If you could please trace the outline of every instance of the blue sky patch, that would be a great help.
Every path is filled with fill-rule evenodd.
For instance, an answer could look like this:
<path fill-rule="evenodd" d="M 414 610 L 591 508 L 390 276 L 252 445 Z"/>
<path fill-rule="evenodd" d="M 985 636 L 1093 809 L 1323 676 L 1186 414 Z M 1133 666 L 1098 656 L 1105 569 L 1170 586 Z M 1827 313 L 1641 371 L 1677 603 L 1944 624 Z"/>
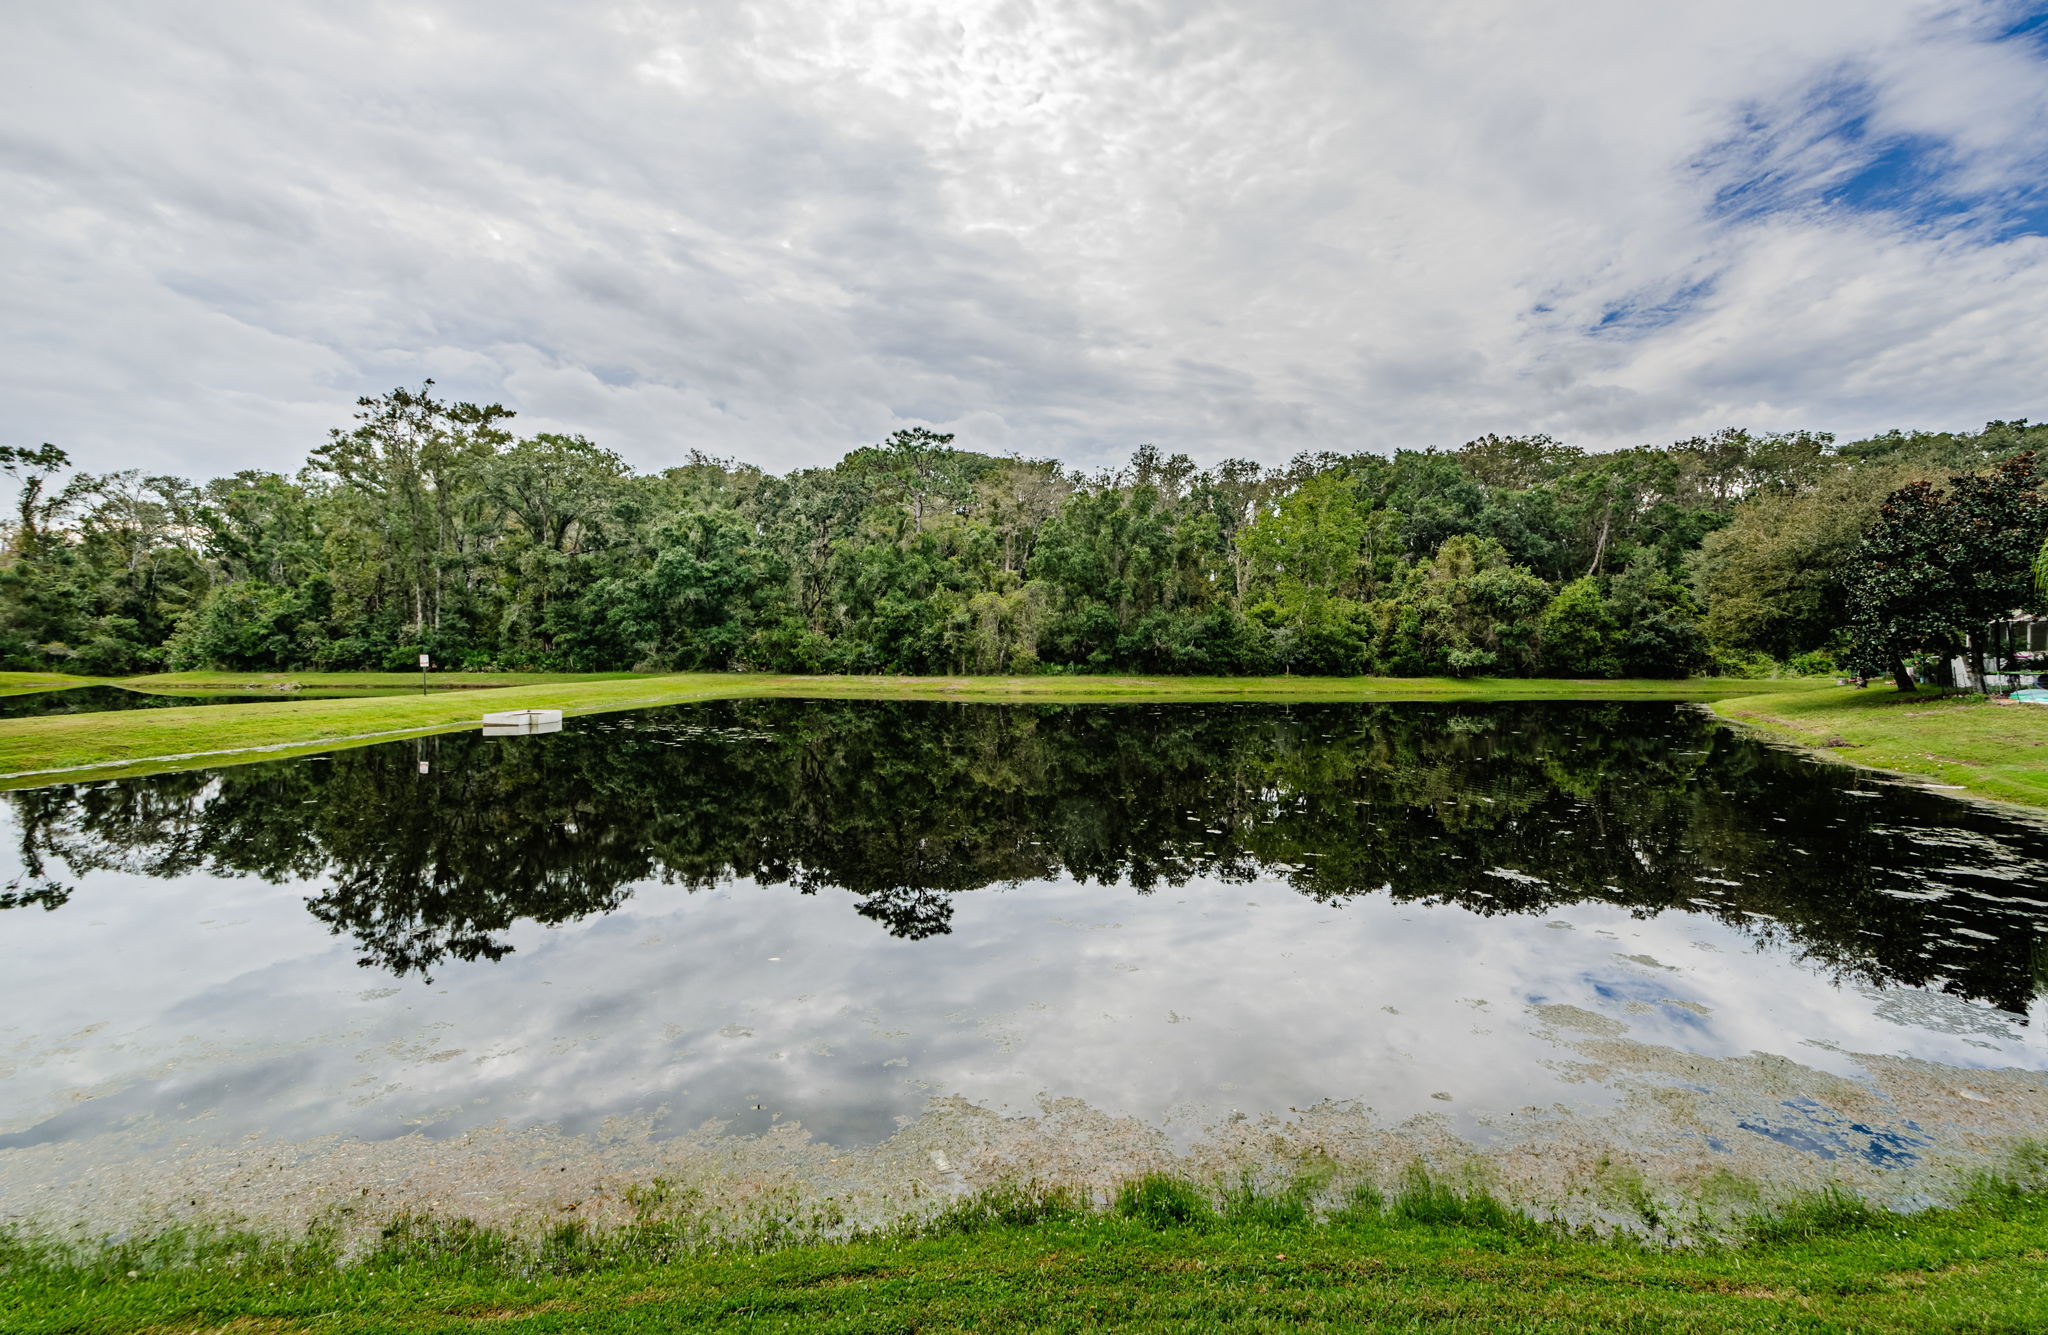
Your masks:
<path fill-rule="evenodd" d="M 1627 336 L 1643 334 L 1667 327 L 1681 320 L 1713 293 L 1716 279 L 1708 277 L 1659 294 L 1636 294 L 1617 301 L 1605 308 L 1588 332 L 1602 336 Z"/>
<path fill-rule="evenodd" d="M 2019 15 L 1998 32 L 1995 40 L 2030 43 L 2048 55 L 2048 5 L 2020 6 Z"/>
<path fill-rule="evenodd" d="M 1692 160 L 1691 171 L 1713 189 L 1706 209 L 1711 217 L 1730 222 L 1754 221 L 1779 214 L 1835 214 L 1881 219 L 1911 231 L 1966 234 L 1987 244 L 2048 231 L 2048 126 L 2029 155 L 2024 144 L 2001 180 L 1985 181 L 1984 166 L 1958 145 L 1938 135 L 1887 130 L 1881 113 L 1886 90 L 1854 66 L 1843 65 L 1780 105 L 1750 104 L 1741 109 L 1729 134 Z M 2048 6 L 2039 6 L 1988 39 L 2031 44 L 2043 62 L 2042 78 L 2048 81 Z"/>

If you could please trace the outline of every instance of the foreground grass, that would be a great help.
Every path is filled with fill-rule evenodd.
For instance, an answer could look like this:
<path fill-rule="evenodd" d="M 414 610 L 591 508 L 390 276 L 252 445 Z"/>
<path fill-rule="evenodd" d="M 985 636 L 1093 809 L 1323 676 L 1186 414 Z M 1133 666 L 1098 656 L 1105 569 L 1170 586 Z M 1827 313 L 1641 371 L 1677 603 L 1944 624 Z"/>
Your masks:
<path fill-rule="evenodd" d="M 1721 698 L 1711 707 L 1723 717 L 1858 765 L 1924 776 L 1984 798 L 2048 808 L 2048 707 L 1941 696 L 1937 691 L 1907 696 L 1883 684 L 1861 690 L 1837 687 L 1804 692 Z"/>
<path fill-rule="evenodd" d="M 656 1331 L 691 1329 L 846 1331 L 1192 1329 L 1516 1332 L 2037 1332 L 2048 1328 L 2048 1205 L 2037 1192 L 1985 1185 L 1952 1209 L 1895 1217 L 1838 1196 L 1815 1197 L 1747 1224 L 1743 1243 L 1676 1248 L 1572 1235 L 1420 1178 L 1388 1204 L 1369 1192 L 1319 1220 L 1296 1197 L 1211 1196 L 1167 1178 L 1128 1183 L 1108 1213 L 1077 1206 L 1071 1197 L 998 1191 L 960 1204 L 932 1222 L 854 1240 L 770 1248 L 698 1241 L 661 1220 L 601 1236 L 566 1228 L 535 1246 L 457 1224 L 399 1223 L 374 1250 L 345 1263 L 317 1242 L 288 1245 L 226 1235 L 133 1240 L 82 1256 L 19 1242 L 0 1246 L 0 1327 L 24 1335 L 59 1332 Z"/>
<path fill-rule="evenodd" d="M 968 700 L 1062 703 L 1432 700 L 1710 700 L 1737 690 L 1754 694 L 1759 682 L 1320 678 L 961 677 L 957 678 L 843 677 L 707 673 L 655 677 L 614 674 L 536 680 L 516 674 L 446 674 L 442 684 L 492 685 L 488 697 L 462 690 L 352 699 L 304 699 L 0 720 L 0 788 L 67 780 L 81 770 L 99 777 L 264 759 L 388 740 L 393 736 L 474 727 L 483 709 L 551 708 L 575 715 L 722 698 L 762 697 Z M 418 683 L 402 674 L 269 674 L 189 673 L 125 680 L 117 684 L 159 690 L 278 688 L 281 683 L 320 688 Z M 1805 681 L 1770 682 L 1784 690 L 1810 689 Z"/>

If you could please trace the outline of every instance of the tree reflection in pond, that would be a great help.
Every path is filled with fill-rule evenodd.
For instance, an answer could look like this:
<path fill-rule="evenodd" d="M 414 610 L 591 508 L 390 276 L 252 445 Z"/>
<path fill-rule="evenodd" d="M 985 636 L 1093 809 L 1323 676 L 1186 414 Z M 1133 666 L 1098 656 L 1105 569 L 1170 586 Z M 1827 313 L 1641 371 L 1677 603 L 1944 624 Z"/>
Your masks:
<path fill-rule="evenodd" d="M 2023 1013 L 2040 983 L 2048 908 L 2048 837 L 2033 824 L 1738 739 L 1695 710 L 1665 705 L 996 706 L 751 700 L 574 720 L 563 734 L 498 741 L 462 734 L 339 752 L 327 757 L 10 793 L 22 839 L 21 873 L 0 906 L 62 905 L 63 876 L 113 868 L 164 878 L 196 871 L 325 884 L 307 908 L 333 931 L 355 939 L 363 964 L 403 974 L 507 954 L 506 930 L 521 920 L 553 924 L 613 910 L 650 879 L 702 889 L 738 878 L 855 895 L 857 912 L 908 940 L 950 932 L 955 893 L 1049 877 L 1127 884 L 1140 893 L 1193 878 L 1275 878 L 1331 904 L 1373 892 L 1491 914 L 1534 913 L 1593 899 L 1647 915 L 1671 908 L 1710 913 L 1759 937 L 1780 938 L 1840 977 L 1939 988 Z"/>

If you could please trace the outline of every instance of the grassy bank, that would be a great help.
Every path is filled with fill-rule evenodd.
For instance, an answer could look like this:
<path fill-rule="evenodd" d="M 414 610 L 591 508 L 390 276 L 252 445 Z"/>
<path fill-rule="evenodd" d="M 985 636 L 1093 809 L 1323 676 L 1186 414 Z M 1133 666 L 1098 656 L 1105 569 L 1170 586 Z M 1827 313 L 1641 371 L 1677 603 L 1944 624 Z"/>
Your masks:
<path fill-rule="evenodd" d="M 493 685 L 487 697 L 459 690 L 354 699 L 305 699 L 0 720 L 0 787 L 59 781 L 73 770 L 97 777 L 261 759 L 379 741 L 411 733 L 474 727 L 482 709 L 553 708 L 575 715 L 719 698 L 770 696 L 809 698 L 932 699 L 1059 703 L 1599 699 L 1710 700 L 1737 690 L 1754 694 L 1759 682 L 1317 678 L 962 677 L 958 678 L 820 677 L 712 673 L 655 677 L 618 674 L 533 681 L 508 674 L 451 674 L 443 681 Z M 374 686 L 408 680 L 401 674 L 300 674 L 285 676 L 208 673 L 141 678 L 119 683 L 161 690 L 244 689 L 264 681 L 308 687 Z M 1804 690 L 1808 682 L 1771 682 L 1777 689 Z"/>
<path fill-rule="evenodd" d="M 1815 1197 L 1743 1223 L 1734 1242 L 1679 1247 L 1574 1235 L 1418 1177 L 1390 1202 L 1367 1190 L 1330 1213 L 1312 1213 L 1298 1195 L 1210 1194 L 1166 1178 L 1129 1183 L 1106 1212 L 1057 1193 L 988 1192 L 924 1223 L 845 1241 L 786 1245 L 704 1240 L 680 1220 L 655 1217 L 616 1233 L 590 1234 L 569 1225 L 533 1244 L 458 1225 L 409 1220 L 386 1230 L 380 1245 L 345 1262 L 319 1240 L 288 1245 L 232 1235 L 131 1240 L 80 1253 L 19 1242 L 0 1245 L 0 1326 L 18 1334 L 222 1330 L 317 1332 L 796 1330 L 800 1331 L 1202 1329 L 1518 1332 L 2029 1332 L 2048 1329 L 2048 1204 L 2035 1188 L 1987 1181 L 1953 1208 L 1907 1216 L 1883 1214 L 1841 1197 Z"/>
<path fill-rule="evenodd" d="M 1214 677 L 1049 675 L 1026 677 L 928 677 L 790 676 L 762 679 L 760 693 L 813 698 L 941 698 L 1076 703 L 1099 702 L 1216 702 L 1617 700 L 1709 701 L 1732 695 L 1816 689 L 1820 684 L 1810 679 L 1751 681 L 1700 678 L 1680 680 L 1580 680 L 1531 678 Z"/>
<path fill-rule="evenodd" d="M 476 726 L 482 710 L 555 707 L 573 713 L 630 709 L 737 693 L 736 679 L 706 674 L 692 677 L 638 677 L 510 686 L 488 691 L 448 690 L 403 695 L 282 700 L 0 720 L 0 786 L 14 787 L 72 777 L 108 777 L 160 770 L 245 762 L 383 741 L 399 736 Z"/>
<path fill-rule="evenodd" d="M 1863 689 L 1836 687 L 1812 691 L 1728 697 L 1711 702 L 1718 715 L 1858 765 L 1921 776 L 1994 800 L 2048 808 L 2048 707 L 1942 696 L 1933 691 L 1908 696 L 1882 684 Z"/>
<path fill-rule="evenodd" d="M 234 693 L 350 688 L 417 690 L 421 682 L 420 672 L 313 672 L 279 673 L 212 671 L 191 671 L 124 678 L 115 683 L 128 688 L 173 693 L 216 691 Z M 500 687 L 642 679 L 646 675 L 626 672 L 587 674 L 527 672 L 474 672 L 433 670 L 426 674 L 429 688 Z"/>
<path fill-rule="evenodd" d="M 55 673 L 31 672 L 0 672 L 0 697 L 107 683 L 99 679 Z"/>

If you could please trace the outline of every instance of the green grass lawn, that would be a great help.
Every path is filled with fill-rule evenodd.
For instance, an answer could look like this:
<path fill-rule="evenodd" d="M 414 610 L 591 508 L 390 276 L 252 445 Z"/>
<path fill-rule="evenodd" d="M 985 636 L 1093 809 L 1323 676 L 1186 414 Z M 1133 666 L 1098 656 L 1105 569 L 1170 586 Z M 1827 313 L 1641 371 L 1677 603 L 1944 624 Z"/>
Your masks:
<path fill-rule="evenodd" d="M 1678 1246 L 1568 1235 L 1479 1198 L 1424 1184 L 1384 1205 L 1373 1196 L 1316 1220 L 1290 1199 L 1242 1197 L 1223 1206 L 1171 1180 L 1129 1184 L 1107 1213 L 1011 1192 L 965 1202 L 929 1224 L 856 1240 L 764 1248 L 691 1242 L 657 1221 L 606 1236 L 566 1228 L 534 1246 L 473 1229 L 411 1222 L 347 1264 L 318 1244 L 285 1245 L 229 1236 L 132 1240 L 64 1258 L 20 1243 L 0 1247 L 0 1327 L 19 1335 L 71 1332 L 647 1332 L 713 1328 L 738 1331 L 1207 1330 L 1467 1332 L 1855 1332 L 1864 1335 L 2048 1331 L 2048 1200 L 2010 1185 L 1981 1188 L 1956 1208 L 1901 1217 L 1822 1197 L 1750 1223 L 1740 1243 Z"/>
<path fill-rule="evenodd" d="M 508 686 L 487 691 L 455 690 L 350 698 L 316 698 L 0 719 L 0 787 L 51 780 L 53 771 L 81 771 L 95 777 L 251 761 L 387 740 L 393 736 L 477 726 L 482 711 L 534 707 L 558 708 L 577 713 L 636 708 L 735 693 L 735 679 L 707 673 L 692 677 L 636 677 Z M 308 686 L 340 685 L 307 677 L 296 678 Z"/>
<path fill-rule="evenodd" d="M 1932 690 L 1909 696 L 1883 684 L 1860 690 L 1851 687 L 1717 699 L 1711 706 L 1723 717 L 1859 765 L 1923 776 L 1983 798 L 2048 808 L 2048 707 L 1941 696 Z"/>
<path fill-rule="evenodd" d="M 110 684 L 104 680 L 67 674 L 38 672 L 0 672 L 0 697 L 93 685 Z"/>
<path fill-rule="evenodd" d="M 235 693 L 274 690 L 352 688 L 419 689 L 422 678 L 420 672 L 262 672 L 192 671 L 123 678 L 111 684 L 164 693 L 218 691 Z M 433 670 L 426 674 L 429 688 L 472 687 L 496 687 L 637 679 L 646 675 L 627 672 L 587 674 L 528 672 L 473 672 Z"/>
<path fill-rule="evenodd" d="M 791 676 L 763 677 L 760 693 L 817 698 L 921 698 L 1072 702 L 1394 701 L 1617 700 L 1711 701 L 1730 695 L 1816 689 L 1827 684 L 1813 679 L 1738 680 L 1709 678 L 1674 680 L 1579 680 L 1546 678 L 1228 677 L 1045 675 L 1025 677 L 973 677 Z"/>
<path fill-rule="evenodd" d="M 380 741 L 396 735 L 476 726 L 482 711 L 553 707 L 574 715 L 718 698 L 764 697 L 969 700 L 1060 703 L 1423 700 L 1712 700 L 1735 689 L 1754 694 L 1766 683 L 1719 681 L 1576 681 L 1529 679 L 1222 678 L 1053 676 L 928 678 L 798 676 L 705 673 L 662 676 L 606 674 L 578 677 L 447 673 L 442 684 L 489 684 L 491 692 L 443 691 L 353 699 L 300 699 L 0 720 L 0 787 L 57 781 L 61 772 L 82 770 L 101 776 L 234 763 Z M 196 673 L 129 679 L 114 684 L 155 690 L 244 689 L 290 683 L 317 690 L 418 683 L 404 674 L 268 674 Z M 1804 690 L 1810 682 L 1769 682 L 1773 689 Z"/>

